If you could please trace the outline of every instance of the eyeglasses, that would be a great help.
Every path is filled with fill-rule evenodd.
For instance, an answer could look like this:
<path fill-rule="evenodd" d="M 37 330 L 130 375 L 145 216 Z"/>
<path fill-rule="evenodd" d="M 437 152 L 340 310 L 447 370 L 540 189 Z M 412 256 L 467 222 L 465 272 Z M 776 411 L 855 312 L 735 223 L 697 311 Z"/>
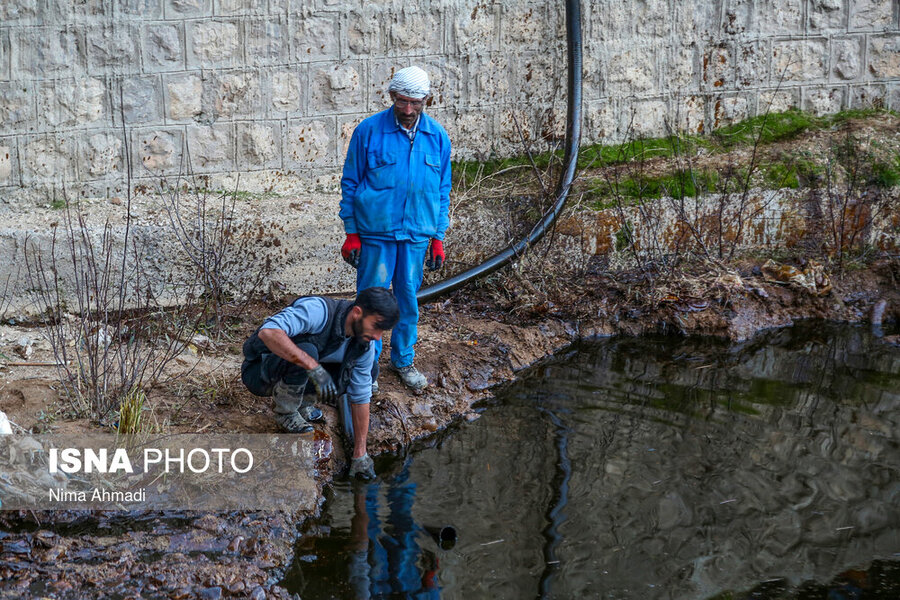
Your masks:
<path fill-rule="evenodd" d="M 424 100 L 411 100 L 403 99 L 398 97 L 394 99 L 394 104 L 401 108 L 408 106 L 417 109 L 421 108 L 424 104 Z"/>

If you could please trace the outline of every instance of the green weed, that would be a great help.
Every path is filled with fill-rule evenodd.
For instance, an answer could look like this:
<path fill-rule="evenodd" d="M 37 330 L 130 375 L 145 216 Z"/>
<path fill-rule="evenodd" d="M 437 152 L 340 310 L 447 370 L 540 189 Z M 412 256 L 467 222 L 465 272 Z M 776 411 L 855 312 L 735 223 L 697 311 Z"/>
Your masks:
<path fill-rule="evenodd" d="M 119 411 L 119 415 L 117 431 L 122 434 L 133 434 L 141 431 L 141 418 L 146 400 L 146 396 L 144 392 L 136 388 L 131 388 L 121 400 Z"/>
<path fill-rule="evenodd" d="M 796 189 L 800 187 L 800 183 L 797 173 L 797 169 L 795 165 L 780 163 L 771 163 L 769 164 L 761 165 L 764 180 L 769 187 L 777 189 L 786 188 Z"/>
<path fill-rule="evenodd" d="M 632 225 L 627 221 L 623 224 L 622 228 L 617 231 L 615 235 L 615 248 L 617 252 L 621 252 L 630 246 L 632 239 Z"/>
<path fill-rule="evenodd" d="M 869 183 L 878 187 L 887 188 L 894 187 L 900 185 L 900 157 L 897 157 L 892 164 L 884 162 L 874 162 L 872 165 L 872 173 L 869 179 Z"/>

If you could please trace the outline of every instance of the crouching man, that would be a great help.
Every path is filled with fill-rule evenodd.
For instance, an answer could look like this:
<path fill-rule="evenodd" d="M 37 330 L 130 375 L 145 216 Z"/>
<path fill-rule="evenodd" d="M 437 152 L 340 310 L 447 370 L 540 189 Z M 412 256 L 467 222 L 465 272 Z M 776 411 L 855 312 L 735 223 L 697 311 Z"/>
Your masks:
<path fill-rule="evenodd" d="M 259 329 L 243 345 L 244 360 L 241 369 L 242 382 L 256 396 L 273 396 L 276 423 L 286 432 L 301 433 L 312 431 L 311 422 L 323 420 L 323 415 L 306 392 L 308 383 L 312 382 L 319 402 L 329 402 L 346 392 L 350 403 L 354 436 L 350 476 L 368 480 L 375 477 L 373 463 L 366 450 L 375 348 L 370 342 L 381 340 L 383 332 L 392 329 L 399 319 L 398 305 L 392 293 L 384 288 L 374 287 L 360 291 L 355 301 L 312 296 L 300 298 L 277 314 L 265 320 Z"/>

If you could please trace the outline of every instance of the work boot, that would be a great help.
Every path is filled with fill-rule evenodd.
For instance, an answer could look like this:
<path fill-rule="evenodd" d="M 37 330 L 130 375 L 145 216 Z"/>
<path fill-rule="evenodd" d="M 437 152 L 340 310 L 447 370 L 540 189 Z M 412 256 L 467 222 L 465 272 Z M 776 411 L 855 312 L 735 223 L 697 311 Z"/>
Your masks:
<path fill-rule="evenodd" d="M 359 458 L 352 458 L 349 473 L 350 479 L 359 479 L 365 481 L 372 481 L 376 476 L 374 469 L 374 462 L 368 454 L 366 454 Z"/>
<path fill-rule="evenodd" d="M 276 423 L 287 433 L 306 433 L 312 431 L 313 427 L 298 411 L 303 399 L 304 385 L 289 385 L 280 380 L 273 388 L 273 398 L 275 418 Z"/>
<path fill-rule="evenodd" d="M 404 385 L 414 390 L 423 390 L 428 384 L 426 377 L 421 373 L 411 364 L 404 367 L 397 367 L 392 365 L 394 370 L 398 373 L 400 379 Z"/>
<path fill-rule="evenodd" d="M 313 400 L 306 396 L 301 403 L 299 410 L 299 414 L 308 422 L 321 422 L 325 420 L 322 410 L 315 406 Z"/>

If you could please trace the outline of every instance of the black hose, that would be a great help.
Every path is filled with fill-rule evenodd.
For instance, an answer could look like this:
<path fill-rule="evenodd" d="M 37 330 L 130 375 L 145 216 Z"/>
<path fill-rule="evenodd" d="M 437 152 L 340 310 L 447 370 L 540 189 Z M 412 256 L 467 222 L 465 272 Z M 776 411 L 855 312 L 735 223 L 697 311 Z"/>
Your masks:
<path fill-rule="evenodd" d="M 566 15 L 568 54 L 568 95 L 567 118 L 564 165 L 556 191 L 556 200 L 551 208 L 534 227 L 526 237 L 477 266 L 420 290 L 417 295 L 417 299 L 420 304 L 432 301 L 441 296 L 456 290 L 477 278 L 485 276 L 501 268 L 522 255 L 533 245 L 538 242 L 553 225 L 564 208 L 575 173 L 580 141 L 582 115 L 581 111 L 582 93 L 582 42 L 580 0 L 566 0 Z"/>
<path fill-rule="evenodd" d="M 556 576 L 561 570 L 558 550 L 565 538 L 560 530 L 566 519 L 565 511 L 568 506 L 569 495 L 569 486 L 572 475 L 572 464 L 568 452 L 568 445 L 569 437 L 572 432 L 554 412 L 544 406 L 538 406 L 539 410 L 548 416 L 555 430 L 557 454 L 558 459 L 553 489 L 555 490 L 551 506 L 546 515 L 548 523 L 543 532 L 546 539 L 544 550 L 545 566 L 540 579 L 539 590 L 541 599 L 550 598 L 552 593 Z"/>

